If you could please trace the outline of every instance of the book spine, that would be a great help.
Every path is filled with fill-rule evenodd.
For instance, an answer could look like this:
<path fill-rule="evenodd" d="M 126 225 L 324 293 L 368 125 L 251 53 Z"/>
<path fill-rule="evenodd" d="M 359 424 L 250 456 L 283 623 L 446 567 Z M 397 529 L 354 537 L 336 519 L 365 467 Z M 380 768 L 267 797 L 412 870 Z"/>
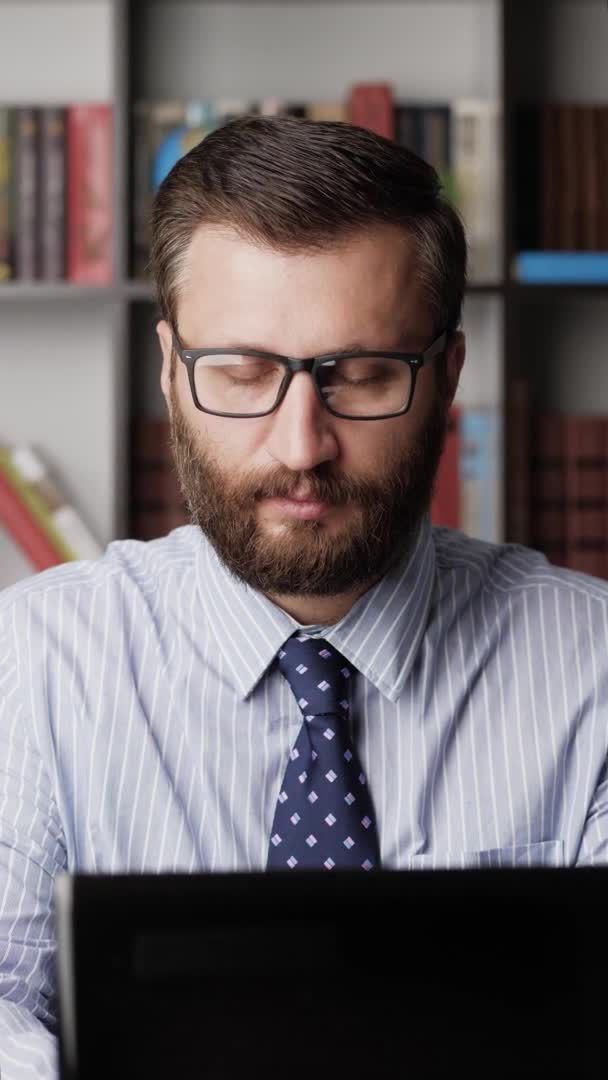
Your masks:
<path fill-rule="evenodd" d="M 461 447 L 460 424 L 460 408 L 452 405 L 449 412 L 448 425 L 443 453 L 437 471 L 431 507 L 431 519 L 433 524 L 457 529 L 460 528 L 460 459 Z"/>
<path fill-rule="evenodd" d="M 421 156 L 423 147 L 422 130 L 422 106 L 410 103 L 400 103 L 395 106 L 393 111 L 394 121 L 394 137 L 397 144 Z"/>
<path fill-rule="evenodd" d="M 149 540 L 165 535 L 173 529 L 191 523 L 176 474 L 170 442 L 170 425 L 166 418 L 142 417 L 134 420 L 131 428 L 130 535 L 136 539 Z"/>
<path fill-rule="evenodd" d="M 529 464 L 530 430 L 530 412 L 529 387 L 526 379 L 520 377 L 511 380 L 507 399 L 508 433 L 506 466 L 507 492 L 510 525 L 509 530 L 510 538 L 516 543 L 526 545 L 529 541 L 530 531 Z"/>
<path fill-rule="evenodd" d="M 22 445 L 8 450 L 9 463 L 23 487 L 25 495 L 34 500 L 34 507 L 39 507 L 43 520 L 55 533 L 64 547 L 67 559 L 95 559 L 102 555 L 102 549 L 88 529 L 76 509 L 69 504 L 65 496 L 55 483 L 42 460 L 30 445 Z"/>
<path fill-rule="evenodd" d="M 112 279 L 112 111 L 109 105 L 72 105 L 67 108 L 67 139 L 68 143 L 67 166 L 67 202 L 68 212 L 67 277 L 71 282 L 81 284 L 108 285 Z"/>
<path fill-rule="evenodd" d="M 500 542 L 502 529 L 499 475 L 498 477 L 500 424 L 498 410 L 488 409 L 464 409 L 461 414 L 460 432 L 460 517 L 462 530 L 471 536 L 493 543 Z"/>
<path fill-rule="evenodd" d="M 15 167 L 16 177 L 15 192 L 16 196 L 15 219 L 15 249 L 16 277 L 20 280 L 35 280 L 38 276 L 39 201 L 38 178 L 39 110 L 28 107 L 15 107 Z"/>
<path fill-rule="evenodd" d="M 349 117 L 352 124 L 365 128 L 389 139 L 394 139 L 395 134 L 393 89 L 389 83 L 360 83 L 351 88 L 349 99 Z"/>
<path fill-rule="evenodd" d="M 0 284 L 10 280 L 15 276 L 13 241 L 14 225 L 13 217 L 14 213 L 13 203 L 14 187 L 12 175 L 14 167 L 14 144 L 12 128 L 13 112 L 12 108 L 8 106 L 0 106 Z"/>
<path fill-rule="evenodd" d="M 453 101 L 452 150 L 455 188 L 457 203 L 467 228 L 470 251 L 470 279 L 477 281 L 494 281 L 501 275 L 502 239 L 499 208 L 501 196 L 500 140 L 499 136 L 500 110 L 497 102 L 466 98 Z"/>
<path fill-rule="evenodd" d="M 577 153 L 578 110 L 574 104 L 563 103 L 557 106 L 557 124 L 558 146 L 557 176 L 558 190 L 557 217 L 558 225 L 556 241 L 558 250 L 567 251 L 575 251 L 580 249 L 581 239 L 579 232 L 581 198 L 580 185 L 580 164 Z"/>
<path fill-rule="evenodd" d="M 40 275 L 43 280 L 59 281 L 65 278 L 66 189 L 65 144 L 65 132 L 66 110 L 60 107 L 42 107 L 40 114 Z"/>
<path fill-rule="evenodd" d="M 70 561 L 75 558 L 75 554 L 53 521 L 53 516 L 45 500 L 40 493 L 26 478 L 20 468 L 16 465 L 11 448 L 5 447 L 0 447 L 0 464 L 8 481 L 26 509 L 36 521 L 39 529 L 44 532 L 62 561 Z"/>
<path fill-rule="evenodd" d="M 597 155 L 600 180 L 604 193 L 600 199 L 599 212 L 599 246 L 601 250 L 608 251 L 608 200 L 605 195 L 605 181 L 608 174 L 608 105 L 598 106 L 596 120 L 596 126 L 598 134 L 598 150 Z"/>
<path fill-rule="evenodd" d="M 541 246 L 548 251 L 555 251 L 559 247 L 558 233 L 558 137 L 557 106 L 551 103 L 546 103 L 542 106 L 541 121 L 542 151 L 541 187 L 542 213 Z"/>
<path fill-rule="evenodd" d="M 565 560 L 567 567 L 600 577 L 604 576 L 606 563 L 605 552 L 606 547 L 604 525 L 606 513 L 605 484 L 606 461 L 605 456 L 605 422 L 602 417 L 569 415 L 562 418 L 563 434 L 565 516 Z"/>
<path fill-rule="evenodd" d="M 150 106 L 148 102 L 141 101 L 134 104 L 132 114 L 132 210 L 132 275 L 134 279 L 145 279 L 148 275 L 149 247 L 150 243 L 149 226 L 149 216 L 152 198 L 150 120 Z"/>
<path fill-rule="evenodd" d="M 532 545 L 542 551 L 550 561 L 559 565 L 565 565 L 565 518 L 563 430 L 562 419 L 559 415 L 550 413 L 538 413 L 532 418 L 531 437 L 532 454 L 530 466 L 530 538 Z"/>
<path fill-rule="evenodd" d="M 4 463 L 0 459 L 0 519 L 9 534 L 36 570 L 41 571 L 57 565 L 64 561 L 62 552 L 58 551 L 27 506 L 26 506 L 4 470 Z"/>
<path fill-rule="evenodd" d="M 340 102 L 316 102 L 310 104 L 307 109 L 307 118 L 313 121 L 327 121 L 348 122 L 348 107 L 346 103 Z"/>

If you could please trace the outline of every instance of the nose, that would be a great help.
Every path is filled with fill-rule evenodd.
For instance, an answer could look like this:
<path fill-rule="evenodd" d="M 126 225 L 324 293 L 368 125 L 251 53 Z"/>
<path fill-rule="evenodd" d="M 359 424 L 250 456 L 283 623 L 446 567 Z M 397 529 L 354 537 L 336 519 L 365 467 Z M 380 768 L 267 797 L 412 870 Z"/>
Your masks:
<path fill-rule="evenodd" d="M 312 377 L 308 372 L 298 372 L 293 377 L 283 401 L 271 417 L 271 425 L 267 443 L 267 449 L 272 458 L 294 471 L 310 470 L 322 462 L 335 459 L 340 451 L 333 424 L 334 418 L 322 405 L 318 398 Z"/>

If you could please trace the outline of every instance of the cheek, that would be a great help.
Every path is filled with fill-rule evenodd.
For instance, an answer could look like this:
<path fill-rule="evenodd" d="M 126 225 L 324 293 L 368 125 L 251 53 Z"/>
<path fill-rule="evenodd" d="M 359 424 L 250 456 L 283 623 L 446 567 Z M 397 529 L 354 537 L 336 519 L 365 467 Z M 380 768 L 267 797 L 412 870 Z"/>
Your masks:
<path fill-rule="evenodd" d="M 264 457 L 264 446 L 267 436 L 268 423 L 263 417 L 255 420 L 216 417 L 211 415 L 199 413 L 203 420 L 201 436 L 206 446 L 217 460 L 240 470 L 261 463 Z"/>

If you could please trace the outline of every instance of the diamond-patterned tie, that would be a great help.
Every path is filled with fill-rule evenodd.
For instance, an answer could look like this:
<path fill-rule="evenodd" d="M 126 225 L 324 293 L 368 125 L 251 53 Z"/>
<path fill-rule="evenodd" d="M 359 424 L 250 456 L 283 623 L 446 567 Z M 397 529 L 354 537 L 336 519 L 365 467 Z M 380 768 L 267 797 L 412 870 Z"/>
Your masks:
<path fill-rule="evenodd" d="M 349 734 L 347 683 L 354 670 L 340 653 L 322 639 L 298 635 L 289 639 L 278 653 L 279 668 L 289 683 L 304 716 L 304 721 L 290 755 L 277 803 L 269 843 L 268 868 L 312 869 L 355 868 L 369 870 L 380 866 L 379 846 L 374 811 L 364 772 Z"/>

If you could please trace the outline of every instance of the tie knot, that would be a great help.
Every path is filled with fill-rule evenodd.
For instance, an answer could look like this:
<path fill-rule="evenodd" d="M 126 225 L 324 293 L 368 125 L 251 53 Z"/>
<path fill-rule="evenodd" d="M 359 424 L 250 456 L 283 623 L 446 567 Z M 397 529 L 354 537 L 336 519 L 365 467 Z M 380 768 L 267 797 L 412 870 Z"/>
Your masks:
<path fill-rule="evenodd" d="M 278 652 L 278 662 L 280 671 L 287 680 L 304 715 L 319 715 L 330 714 L 347 716 L 349 708 L 348 697 L 348 683 L 354 669 L 338 651 L 324 640 L 319 638 L 309 638 L 297 635 L 290 638 Z"/>

